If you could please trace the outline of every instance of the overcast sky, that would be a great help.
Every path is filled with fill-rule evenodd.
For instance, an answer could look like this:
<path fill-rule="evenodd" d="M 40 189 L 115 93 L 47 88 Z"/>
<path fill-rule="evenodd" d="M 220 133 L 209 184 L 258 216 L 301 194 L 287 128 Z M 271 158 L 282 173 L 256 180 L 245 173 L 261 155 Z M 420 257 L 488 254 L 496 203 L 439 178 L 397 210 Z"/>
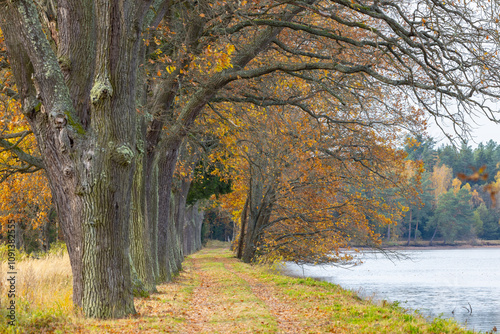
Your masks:
<path fill-rule="evenodd" d="M 500 144 L 500 124 L 492 122 L 485 118 L 477 118 L 476 116 L 475 120 L 476 124 L 472 122 L 469 123 L 473 131 L 472 130 L 473 141 L 469 141 L 469 145 L 474 148 L 481 142 L 485 143 L 491 140 L 495 141 L 496 143 Z M 443 133 L 435 123 L 433 119 L 428 122 L 429 126 L 427 132 L 431 136 L 439 143 L 435 146 L 447 145 L 451 142 L 443 135 Z M 453 133 L 453 127 L 447 127 L 447 132 Z"/>

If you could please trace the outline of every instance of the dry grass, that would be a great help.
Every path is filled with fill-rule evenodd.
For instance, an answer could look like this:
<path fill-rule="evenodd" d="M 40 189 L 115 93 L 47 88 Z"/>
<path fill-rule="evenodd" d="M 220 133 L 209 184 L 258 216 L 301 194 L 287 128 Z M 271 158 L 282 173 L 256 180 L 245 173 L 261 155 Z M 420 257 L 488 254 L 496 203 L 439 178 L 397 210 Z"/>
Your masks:
<path fill-rule="evenodd" d="M 51 255 L 41 259 L 24 259 L 15 263 L 15 294 L 16 316 L 20 328 L 24 328 L 23 332 L 38 333 L 41 327 L 49 330 L 52 326 L 65 321 L 75 313 L 72 300 L 72 274 L 68 254 L 59 255 Z M 0 264 L 0 314 L 1 318 L 0 325 L 0 332 L 6 332 L 14 330 L 7 324 L 6 317 L 9 288 L 7 280 L 9 271 L 7 262 L 3 261 Z"/>

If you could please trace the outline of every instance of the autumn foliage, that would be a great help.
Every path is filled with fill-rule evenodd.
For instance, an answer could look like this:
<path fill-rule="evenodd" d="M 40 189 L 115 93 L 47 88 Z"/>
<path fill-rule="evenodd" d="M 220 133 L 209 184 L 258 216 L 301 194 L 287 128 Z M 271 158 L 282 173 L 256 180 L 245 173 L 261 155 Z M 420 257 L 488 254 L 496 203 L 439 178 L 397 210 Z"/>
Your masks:
<path fill-rule="evenodd" d="M 16 223 L 18 227 L 19 241 L 18 246 L 28 251 L 44 249 L 49 245 L 43 230 L 49 221 L 49 213 L 52 207 L 52 199 L 45 174 L 37 168 L 26 163 L 18 158 L 15 153 L 16 148 L 33 155 L 39 155 L 35 139 L 29 128 L 28 124 L 20 111 L 21 105 L 16 99 L 15 92 L 16 88 L 13 82 L 10 69 L 6 68 L 0 71 L 2 91 L 0 93 L 0 140 L 8 143 L 12 148 L 0 147 L 0 235 L 6 232 L 6 227 L 9 221 Z M 7 62 L 6 58 L 1 58 L 0 62 Z M 33 244 L 28 247 L 27 242 Z"/>
<path fill-rule="evenodd" d="M 378 128 L 365 124 L 353 114 L 341 114 L 340 110 L 325 113 L 331 121 L 321 121 L 291 107 L 286 108 L 274 107 L 263 108 L 250 104 L 226 104 L 218 105 L 217 116 L 225 120 L 216 125 L 215 131 L 225 145 L 228 166 L 233 170 L 233 192 L 222 197 L 221 204 L 240 225 L 240 234 L 235 243 L 245 249 L 240 251 L 242 257 L 248 256 L 247 260 L 258 258 L 268 261 L 285 260 L 300 262 L 324 262 L 345 259 L 340 249 L 354 245 L 378 246 L 379 236 L 376 231 L 379 226 L 396 223 L 404 213 L 405 207 L 397 200 L 405 196 L 410 199 L 417 196 L 419 184 L 406 182 L 404 154 L 394 146 L 399 132 L 398 128 Z M 310 104 L 319 103 L 313 99 Z"/>

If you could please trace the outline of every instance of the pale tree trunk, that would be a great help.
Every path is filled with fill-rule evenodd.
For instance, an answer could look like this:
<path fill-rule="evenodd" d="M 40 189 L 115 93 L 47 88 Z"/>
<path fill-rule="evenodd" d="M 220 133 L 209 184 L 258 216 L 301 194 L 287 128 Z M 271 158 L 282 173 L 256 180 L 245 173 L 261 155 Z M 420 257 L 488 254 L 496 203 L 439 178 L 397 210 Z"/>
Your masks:
<path fill-rule="evenodd" d="M 437 233 L 438 229 L 439 226 L 436 226 L 436 227 L 431 238 L 429 242 L 429 245 L 432 246 L 434 241 L 434 239 Z"/>
<path fill-rule="evenodd" d="M 242 260 L 246 263 L 249 263 L 255 260 L 257 248 L 260 242 L 261 236 L 262 228 L 268 224 L 270 217 L 272 209 L 272 204 L 268 203 L 270 204 L 263 209 L 259 209 L 256 217 L 251 216 L 248 223 L 248 227 L 246 235 L 246 239 L 242 256 Z"/>
<path fill-rule="evenodd" d="M 414 237 L 414 241 L 417 242 L 417 238 L 419 230 L 418 229 L 420 217 L 420 213 L 417 218 L 416 223 Z"/>
<path fill-rule="evenodd" d="M 183 252 L 184 256 L 186 256 L 193 253 L 195 248 L 196 248 L 195 243 L 195 239 L 194 216 L 193 205 L 186 207 L 185 218 L 182 234 L 183 248 Z"/>
<path fill-rule="evenodd" d="M 142 19 L 150 2 L 121 1 L 119 5 L 108 1 L 80 1 L 60 0 L 58 10 L 58 57 L 51 47 L 43 31 L 34 3 L 30 0 L 21 0 L 14 2 L 3 2 L 0 9 L 1 27 L 4 33 L 14 74 L 25 114 L 38 141 L 72 265 L 74 285 L 74 300 L 87 316 L 100 318 L 121 317 L 134 312 L 130 275 L 129 216 L 130 197 L 136 148 L 135 141 L 136 114 L 135 107 L 135 88 Z"/>
<path fill-rule="evenodd" d="M 193 207 L 194 215 L 193 213 L 194 220 L 194 224 L 195 232 L 194 236 L 195 244 L 195 248 L 193 251 L 193 253 L 199 250 L 201 250 L 202 246 L 202 227 L 204 219 L 204 211 L 200 211 L 198 207 L 198 203 Z"/>
<path fill-rule="evenodd" d="M 412 223 L 412 211 L 410 208 L 408 228 L 408 232 L 407 247 L 410 243 L 411 239 Z"/>
<path fill-rule="evenodd" d="M 185 220 L 183 236 L 184 252 L 184 256 L 192 254 L 201 249 L 201 228 L 203 221 L 203 212 L 199 211 L 199 207 L 198 202 L 186 207 L 186 216 Z"/>

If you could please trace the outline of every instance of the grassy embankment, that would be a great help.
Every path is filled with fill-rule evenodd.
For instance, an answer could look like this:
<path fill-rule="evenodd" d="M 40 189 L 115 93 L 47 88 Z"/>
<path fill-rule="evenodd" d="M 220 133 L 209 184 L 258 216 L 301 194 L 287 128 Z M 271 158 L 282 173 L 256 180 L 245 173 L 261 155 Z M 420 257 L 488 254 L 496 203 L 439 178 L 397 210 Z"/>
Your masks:
<path fill-rule="evenodd" d="M 470 333 L 449 320 L 437 319 L 430 323 L 414 312 L 406 311 L 394 304 L 384 302 L 376 303 L 362 300 L 353 292 L 345 291 L 334 285 L 309 279 L 291 278 L 274 273 L 266 267 L 247 265 L 236 260 L 230 252 L 218 245 L 213 245 L 185 259 L 183 272 L 172 283 L 159 286 L 158 293 L 146 298 L 136 298 L 137 316 L 116 320 L 95 320 L 83 319 L 73 308 L 71 302 L 71 272 L 67 256 L 50 256 L 44 259 L 18 261 L 17 266 L 18 276 L 16 281 L 17 305 L 16 315 L 19 321 L 18 332 L 23 333 L 168 333 Z M 3 262 L 0 272 L 0 294 L 2 298 L 0 316 L 0 332 L 17 332 L 6 325 L 4 301 L 6 297 L 5 274 L 6 268 Z"/>

